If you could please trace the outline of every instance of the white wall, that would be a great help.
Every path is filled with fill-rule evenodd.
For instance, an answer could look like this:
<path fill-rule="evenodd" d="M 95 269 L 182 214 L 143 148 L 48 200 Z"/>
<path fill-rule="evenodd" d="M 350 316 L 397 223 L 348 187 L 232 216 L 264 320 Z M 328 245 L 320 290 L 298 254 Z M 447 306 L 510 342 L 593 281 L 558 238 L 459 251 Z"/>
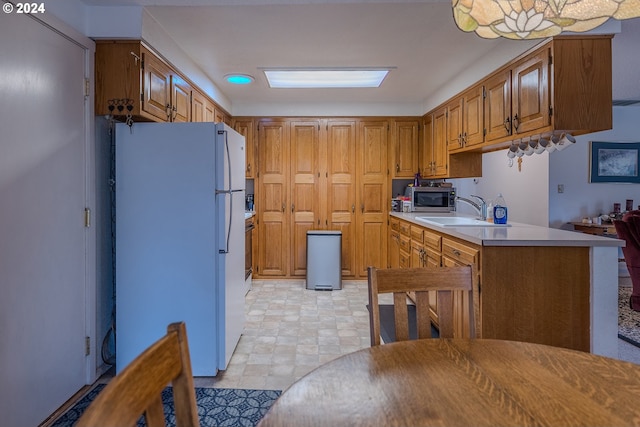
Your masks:
<path fill-rule="evenodd" d="M 566 222 L 577 221 L 584 217 L 592 217 L 599 214 L 612 212 L 613 203 L 621 203 L 623 210 L 627 199 L 633 199 L 636 207 L 640 204 L 640 184 L 623 184 L 589 183 L 589 175 L 590 141 L 621 142 L 640 142 L 640 105 L 613 108 L 613 129 L 611 130 L 576 137 L 576 145 L 559 152 L 555 152 L 551 154 L 549 182 L 549 225 L 555 228 L 566 227 Z M 558 184 L 564 184 L 564 193 L 560 194 L 556 191 Z"/>
<path fill-rule="evenodd" d="M 484 154 L 482 159 L 483 165 L 482 177 L 474 179 L 470 178 L 452 180 L 459 196 L 465 197 L 472 194 L 481 196 L 488 202 L 496 198 L 498 193 L 502 193 L 508 208 L 508 221 L 544 226 L 548 225 L 548 199 L 549 155 L 545 153 L 538 155 L 526 156 L 522 158 L 521 170 L 518 169 L 518 162 L 514 160 L 513 165 L 509 167 L 505 149 L 500 151 Z M 473 209 L 466 205 L 460 203 L 457 210 L 461 213 L 474 214 Z"/>

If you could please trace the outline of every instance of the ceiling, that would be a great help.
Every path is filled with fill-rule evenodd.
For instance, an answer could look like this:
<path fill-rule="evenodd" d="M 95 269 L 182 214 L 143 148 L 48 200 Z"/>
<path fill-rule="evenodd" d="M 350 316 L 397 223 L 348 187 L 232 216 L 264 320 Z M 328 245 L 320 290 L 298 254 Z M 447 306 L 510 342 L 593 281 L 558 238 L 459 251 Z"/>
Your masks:
<path fill-rule="evenodd" d="M 145 6 L 148 13 L 214 83 L 232 104 L 232 114 L 239 115 L 251 105 L 293 105 L 310 102 L 320 105 L 406 105 L 423 113 L 428 100 L 442 96 L 439 91 L 469 69 L 484 61 L 485 70 L 477 72 L 469 84 L 501 65 L 498 61 L 487 64 L 487 58 L 495 57 L 495 52 L 523 52 L 537 42 L 499 39 L 486 40 L 457 29 L 453 20 L 450 0 L 346 0 L 105 0 L 82 0 L 89 5 L 111 6 L 135 4 Z M 394 67 L 379 89 L 270 89 L 260 68 L 266 67 Z M 631 63 L 621 68 L 630 84 L 614 82 L 614 99 L 640 99 L 640 87 L 637 70 L 640 65 Z M 245 73 L 256 77 L 256 82 L 248 86 L 234 86 L 224 81 L 223 76 L 229 73 Z M 633 25 L 633 46 L 640 42 L 640 19 L 635 19 Z M 628 56 L 638 56 L 636 52 Z"/>

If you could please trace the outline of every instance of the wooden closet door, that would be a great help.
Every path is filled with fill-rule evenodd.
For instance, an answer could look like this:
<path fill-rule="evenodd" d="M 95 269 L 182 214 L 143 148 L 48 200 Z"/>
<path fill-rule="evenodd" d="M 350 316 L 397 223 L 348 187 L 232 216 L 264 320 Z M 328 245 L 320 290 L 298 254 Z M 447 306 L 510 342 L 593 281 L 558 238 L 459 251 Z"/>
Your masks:
<path fill-rule="evenodd" d="M 290 125 L 291 140 L 290 144 L 291 190 L 291 245 L 292 261 L 290 275 L 295 276 L 305 276 L 307 267 L 306 258 L 306 233 L 312 229 L 318 229 L 320 210 L 320 204 L 318 187 L 319 173 L 319 136 L 320 126 L 319 121 L 293 121 Z"/>
<path fill-rule="evenodd" d="M 261 246 L 258 254 L 257 275 L 262 277 L 269 276 L 286 276 L 288 272 L 290 247 L 289 242 L 289 230 L 290 212 L 288 208 L 289 170 L 289 124 L 285 121 L 278 121 L 266 120 L 259 123 L 258 131 L 260 155 L 259 174 L 259 191 L 256 205 L 259 221 L 258 227 Z"/>
<path fill-rule="evenodd" d="M 338 230 L 342 232 L 342 248 L 341 253 L 342 277 L 353 277 L 357 275 L 356 266 L 356 234 L 355 213 L 357 205 L 356 196 L 356 121 L 330 121 L 327 125 L 327 157 L 326 172 L 327 182 L 326 197 L 328 229 L 333 230 Z"/>

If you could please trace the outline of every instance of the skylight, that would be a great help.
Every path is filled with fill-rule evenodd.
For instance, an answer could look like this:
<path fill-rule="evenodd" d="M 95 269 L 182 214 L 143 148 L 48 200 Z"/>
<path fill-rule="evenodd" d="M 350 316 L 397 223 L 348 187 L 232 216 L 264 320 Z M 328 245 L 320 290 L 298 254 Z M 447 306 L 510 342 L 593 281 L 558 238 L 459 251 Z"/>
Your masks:
<path fill-rule="evenodd" d="M 385 68 L 365 68 L 331 69 L 327 68 L 313 69 L 263 69 L 266 77 L 271 88 L 370 88 L 379 87 L 391 68 L 387 67 Z"/>

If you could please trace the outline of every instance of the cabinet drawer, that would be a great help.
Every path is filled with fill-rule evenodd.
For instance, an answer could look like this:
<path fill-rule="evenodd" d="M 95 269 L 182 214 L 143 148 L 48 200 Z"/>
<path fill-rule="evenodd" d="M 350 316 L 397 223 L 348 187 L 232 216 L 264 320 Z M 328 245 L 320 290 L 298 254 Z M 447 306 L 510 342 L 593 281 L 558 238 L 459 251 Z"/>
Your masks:
<path fill-rule="evenodd" d="M 465 245 L 460 243 L 446 238 L 442 238 L 442 255 L 454 260 L 463 265 L 475 265 L 477 269 L 479 263 L 479 249 Z"/>
<path fill-rule="evenodd" d="M 411 225 L 410 228 L 410 235 L 413 242 L 416 242 L 421 244 L 424 242 L 423 238 L 424 230 L 421 226 Z"/>
<path fill-rule="evenodd" d="M 400 221 L 399 227 L 400 229 L 400 233 L 408 237 L 410 236 L 410 225 L 409 223 L 404 221 Z"/>
<path fill-rule="evenodd" d="M 441 243 L 442 237 L 439 235 L 426 230 L 424 230 L 424 244 L 429 247 L 432 248 L 437 251 L 440 251 L 441 247 Z"/>
<path fill-rule="evenodd" d="M 410 251 L 410 238 L 407 236 L 401 234 L 400 237 L 400 247 L 401 251 L 405 251 L 407 253 L 411 252 Z"/>
<path fill-rule="evenodd" d="M 396 218 L 391 218 L 390 221 L 390 226 L 391 230 L 400 232 L 399 231 L 399 228 L 400 220 Z"/>

